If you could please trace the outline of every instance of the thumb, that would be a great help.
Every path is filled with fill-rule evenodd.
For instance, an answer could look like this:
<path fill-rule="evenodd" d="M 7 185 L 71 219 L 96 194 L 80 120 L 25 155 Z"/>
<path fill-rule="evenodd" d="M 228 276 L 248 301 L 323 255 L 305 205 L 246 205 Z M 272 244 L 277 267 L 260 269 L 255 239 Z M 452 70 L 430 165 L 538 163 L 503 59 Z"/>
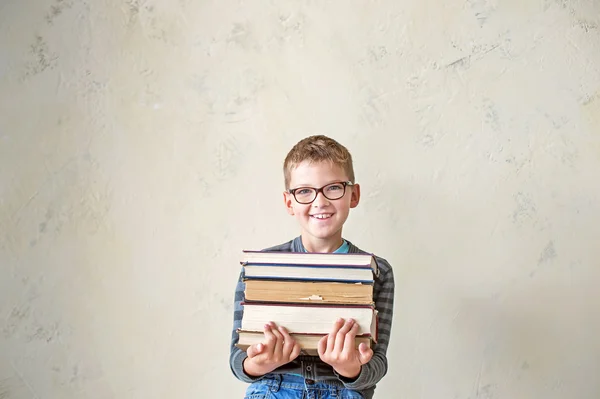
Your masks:
<path fill-rule="evenodd" d="M 365 343 L 361 343 L 359 346 L 359 359 L 361 364 L 365 364 L 370 361 L 373 355 L 373 353 L 372 349 L 368 347 Z"/>
<path fill-rule="evenodd" d="M 325 335 L 320 339 L 318 343 L 317 350 L 319 357 L 322 357 L 326 351 L 327 345 L 328 335 Z"/>
<path fill-rule="evenodd" d="M 249 346 L 246 352 L 249 358 L 251 358 L 259 354 L 263 351 L 264 347 L 265 346 L 261 343 L 258 344 Z"/>

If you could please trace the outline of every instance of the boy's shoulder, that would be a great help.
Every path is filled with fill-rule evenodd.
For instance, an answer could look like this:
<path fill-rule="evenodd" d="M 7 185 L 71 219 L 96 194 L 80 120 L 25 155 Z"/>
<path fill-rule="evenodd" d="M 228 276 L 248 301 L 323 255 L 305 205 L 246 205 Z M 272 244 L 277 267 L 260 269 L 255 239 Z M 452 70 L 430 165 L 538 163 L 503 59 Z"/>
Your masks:
<path fill-rule="evenodd" d="M 392 266 L 390 264 L 386 259 L 371 252 L 363 250 L 354 244 L 348 241 L 350 248 L 350 252 L 354 252 L 359 253 L 368 254 L 372 255 L 375 259 L 378 267 L 379 273 L 378 278 L 387 277 L 394 275 L 393 274 Z"/>
<path fill-rule="evenodd" d="M 296 252 L 292 250 L 294 240 L 290 240 L 290 241 L 274 246 L 266 248 L 261 251 L 265 252 Z"/>

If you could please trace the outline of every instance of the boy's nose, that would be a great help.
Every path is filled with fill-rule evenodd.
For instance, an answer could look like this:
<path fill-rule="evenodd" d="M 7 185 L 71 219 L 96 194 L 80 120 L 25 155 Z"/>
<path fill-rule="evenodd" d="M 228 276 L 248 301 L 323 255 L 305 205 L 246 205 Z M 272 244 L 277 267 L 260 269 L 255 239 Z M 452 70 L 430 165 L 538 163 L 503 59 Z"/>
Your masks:
<path fill-rule="evenodd" d="M 318 206 L 325 205 L 329 203 L 329 200 L 324 196 L 322 192 L 318 192 L 316 197 L 314 201 L 313 202 L 313 206 Z"/>

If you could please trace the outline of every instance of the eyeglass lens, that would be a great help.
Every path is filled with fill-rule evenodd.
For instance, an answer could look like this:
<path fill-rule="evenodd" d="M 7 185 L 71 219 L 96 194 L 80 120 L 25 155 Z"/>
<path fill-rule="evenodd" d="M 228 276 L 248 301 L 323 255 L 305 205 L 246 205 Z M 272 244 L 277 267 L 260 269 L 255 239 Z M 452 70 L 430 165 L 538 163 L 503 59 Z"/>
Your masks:
<path fill-rule="evenodd" d="M 320 190 L 327 199 L 331 200 L 335 200 L 340 198 L 344 196 L 345 190 L 345 185 L 341 183 L 334 183 L 324 187 Z M 294 195 L 297 201 L 304 204 L 312 202 L 317 196 L 317 189 L 306 187 L 308 188 L 299 188 L 294 191 Z"/>

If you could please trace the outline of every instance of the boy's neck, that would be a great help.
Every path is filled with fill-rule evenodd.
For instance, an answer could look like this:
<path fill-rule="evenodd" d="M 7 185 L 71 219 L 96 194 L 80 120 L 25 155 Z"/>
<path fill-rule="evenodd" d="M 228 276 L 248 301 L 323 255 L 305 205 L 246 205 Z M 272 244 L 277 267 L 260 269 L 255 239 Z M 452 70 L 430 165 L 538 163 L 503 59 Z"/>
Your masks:
<path fill-rule="evenodd" d="M 301 236 L 302 243 L 307 252 L 318 253 L 332 253 L 342 246 L 343 242 L 344 242 L 341 236 L 334 239 L 309 241 L 303 236 Z"/>

